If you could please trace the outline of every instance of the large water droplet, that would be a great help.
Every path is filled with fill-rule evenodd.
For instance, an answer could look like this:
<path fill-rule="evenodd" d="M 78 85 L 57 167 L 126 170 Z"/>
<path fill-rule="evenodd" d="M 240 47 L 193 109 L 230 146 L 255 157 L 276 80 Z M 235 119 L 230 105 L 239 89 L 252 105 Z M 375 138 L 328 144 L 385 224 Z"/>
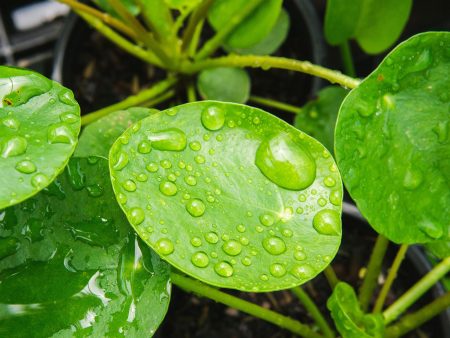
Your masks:
<path fill-rule="evenodd" d="M 225 253 L 231 256 L 235 256 L 241 253 L 242 247 L 241 243 L 240 243 L 237 241 L 233 240 L 229 240 L 223 244 L 222 248 Z"/>
<path fill-rule="evenodd" d="M 410 167 L 406 172 L 403 181 L 403 186 L 405 189 L 412 190 L 416 189 L 421 183 L 423 179 L 423 175 L 421 171 L 418 169 Z"/>
<path fill-rule="evenodd" d="M 174 196 L 177 192 L 178 189 L 177 188 L 176 184 L 173 183 L 169 181 L 161 182 L 161 183 L 159 187 L 160 192 L 167 196 Z"/>
<path fill-rule="evenodd" d="M 278 278 L 283 276 L 286 274 L 286 270 L 284 266 L 283 265 L 278 263 L 275 263 L 270 266 L 269 270 L 272 276 L 276 277 Z"/>
<path fill-rule="evenodd" d="M 174 252 L 174 246 L 171 240 L 167 238 L 161 238 L 155 243 L 156 249 L 157 252 L 163 255 L 168 255 Z"/>
<path fill-rule="evenodd" d="M 331 192 L 329 198 L 330 201 L 333 205 L 338 206 L 341 204 L 342 198 L 342 194 L 340 190 L 335 190 Z"/>
<path fill-rule="evenodd" d="M 190 215 L 191 215 L 194 217 L 199 217 L 203 215 L 205 211 L 206 207 L 202 200 L 198 199 L 192 199 L 186 203 L 186 209 Z"/>
<path fill-rule="evenodd" d="M 216 273 L 220 276 L 224 277 L 228 277 L 232 276 L 233 272 L 233 270 L 232 265 L 227 262 L 223 261 L 215 264 L 214 269 Z"/>
<path fill-rule="evenodd" d="M 202 111 L 201 116 L 201 121 L 203 125 L 205 128 L 213 131 L 221 129 L 224 125 L 225 121 L 225 114 L 224 110 L 219 107 L 215 106 L 212 106 Z"/>
<path fill-rule="evenodd" d="M 122 185 L 125 190 L 129 192 L 132 192 L 136 191 L 137 187 L 134 181 L 132 180 L 126 180 Z"/>
<path fill-rule="evenodd" d="M 5 127 L 6 125 L 6 127 L 16 131 L 20 128 L 20 122 L 17 120 L 11 117 L 7 117 L 2 120 L 0 120 Z"/>
<path fill-rule="evenodd" d="M 419 229 L 425 234 L 429 237 L 435 240 L 440 238 L 444 235 L 443 228 L 431 221 L 422 221 L 418 223 L 418 225 Z"/>
<path fill-rule="evenodd" d="M 265 176 L 274 183 L 281 187 L 292 190 L 301 190 L 306 188 L 312 184 L 316 176 L 316 164 L 310 153 L 299 144 L 295 142 L 291 139 L 290 135 L 286 133 L 282 133 L 268 140 L 264 140 L 257 149 L 255 163 Z"/>
<path fill-rule="evenodd" d="M 57 123 L 59 124 L 54 124 L 49 127 L 48 130 L 47 136 L 48 140 L 48 142 L 53 144 L 58 143 L 70 144 L 74 143 L 75 139 L 73 134 L 69 127 L 66 125 L 62 123 Z"/>
<path fill-rule="evenodd" d="M 339 214 L 337 211 L 330 209 L 323 209 L 316 213 L 313 219 L 313 226 L 316 231 L 321 234 L 326 235 L 339 235 L 341 226 L 341 219 Z"/>
<path fill-rule="evenodd" d="M 18 162 L 15 167 L 19 172 L 26 174 L 30 174 L 36 171 L 37 169 L 33 162 L 32 162 L 28 160 L 24 160 L 19 162 Z"/>
<path fill-rule="evenodd" d="M 126 153 L 122 151 L 117 155 L 117 158 L 113 167 L 114 170 L 118 170 L 119 171 L 121 170 L 128 164 L 129 160 L 127 153 Z"/>
<path fill-rule="evenodd" d="M 291 273 L 296 277 L 300 279 L 307 279 L 311 278 L 314 274 L 314 270 L 311 266 L 307 264 L 302 264 L 304 265 L 297 265 L 292 268 Z"/>
<path fill-rule="evenodd" d="M 259 219 L 262 225 L 266 226 L 270 226 L 273 225 L 275 220 L 273 216 L 269 214 L 264 214 L 260 216 Z"/>
<path fill-rule="evenodd" d="M 153 133 L 148 135 L 148 139 L 152 142 L 151 144 L 154 149 L 165 151 L 181 151 L 186 148 L 187 140 L 185 133 L 181 130 L 177 128 L 171 128 Z"/>
<path fill-rule="evenodd" d="M 38 173 L 34 175 L 31 180 L 31 184 L 38 189 L 39 189 L 43 188 L 49 184 L 49 180 L 47 176 L 46 175 L 41 173 Z"/>
<path fill-rule="evenodd" d="M 12 137 L 3 139 L 0 144 L 1 154 L 2 157 L 5 158 L 22 155 L 22 154 L 26 152 L 28 144 L 25 138 L 20 136 L 14 136 Z"/>
<path fill-rule="evenodd" d="M 137 225 L 141 224 L 144 220 L 145 218 L 145 214 L 144 210 L 139 207 L 133 207 L 135 208 L 131 208 L 129 212 L 129 217 L 130 221 L 133 225 Z"/>
<path fill-rule="evenodd" d="M 196 266 L 197 267 L 203 268 L 208 266 L 209 262 L 209 259 L 206 253 L 204 252 L 197 252 L 192 255 L 191 260 L 192 264 Z"/>
<path fill-rule="evenodd" d="M 272 236 L 274 237 L 270 237 L 263 239 L 262 244 L 265 250 L 269 253 L 273 255 L 279 255 L 285 252 L 286 250 L 286 246 L 284 240 L 278 237 Z"/>

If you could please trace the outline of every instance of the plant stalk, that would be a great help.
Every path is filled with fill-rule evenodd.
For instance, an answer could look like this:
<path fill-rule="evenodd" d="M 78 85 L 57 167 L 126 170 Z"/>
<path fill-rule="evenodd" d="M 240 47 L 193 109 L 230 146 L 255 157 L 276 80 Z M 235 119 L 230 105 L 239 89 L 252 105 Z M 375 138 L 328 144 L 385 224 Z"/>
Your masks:
<path fill-rule="evenodd" d="M 248 55 L 244 56 L 236 55 L 227 56 L 209 59 L 193 63 L 189 62 L 185 62 L 180 65 L 180 71 L 188 74 L 192 74 L 200 71 L 204 69 L 218 67 L 222 66 L 227 67 L 246 67 L 261 68 L 265 70 L 272 68 L 286 69 L 300 72 L 320 77 L 329 81 L 332 83 L 337 83 L 347 88 L 354 88 L 358 86 L 360 82 L 360 80 L 345 75 L 338 71 L 329 69 L 318 65 L 313 64 L 307 61 L 296 60 L 282 57 L 264 56 Z"/>
<path fill-rule="evenodd" d="M 192 81 L 190 82 L 189 82 L 186 89 L 187 91 L 187 96 L 188 102 L 193 102 L 197 101 L 196 91 L 195 89 L 195 85 Z"/>
<path fill-rule="evenodd" d="M 450 270 L 450 257 L 447 257 L 423 277 L 386 310 L 383 313 L 386 325 L 397 319 L 402 313 L 408 309 L 411 305 L 427 291 L 438 281 L 447 274 Z"/>
<path fill-rule="evenodd" d="M 373 293 L 377 285 L 377 280 L 381 270 L 383 261 L 389 242 L 387 238 L 380 234 L 377 239 L 368 264 L 367 272 L 362 285 L 359 291 L 359 301 L 362 309 L 365 313 L 368 308 L 373 295 Z"/>
<path fill-rule="evenodd" d="M 182 51 L 186 51 L 190 45 L 193 37 L 198 26 L 201 25 L 203 21 L 207 14 L 209 8 L 212 3 L 212 0 L 206 0 L 201 2 L 193 12 L 189 19 L 188 24 L 186 28 L 183 33 L 182 40 Z"/>
<path fill-rule="evenodd" d="M 386 329 L 386 336 L 390 338 L 399 337 L 404 335 L 414 329 L 420 326 L 437 315 L 441 312 L 447 309 L 450 305 L 450 292 L 445 293 L 447 294 L 441 296 L 414 313 L 409 314 L 405 316 L 397 323 L 391 326 Z"/>
<path fill-rule="evenodd" d="M 377 313 L 381 312 L 387 296 L 396 277 L 397 277 L 397 273 L 404 258 L 408 248 L 408 244 L 402 244 L 399 249 L 394 260 L 392 265 L 389 271 L 385 282 L 379 294 L 374 306 L 373 313 Z"/>
<path fill-rule="evenodd" d="M 115 104 L 108 106 L 86 115 L 82 116 L 81 121 L 82 126 L 86 125 L 102 117 L 107 115 L 112 112 L 119 110 L 126 109 L 130 107 L 142 104 L 145 102 L 155 98 L 159 95 L 162 94 L 176 83 L 177 79 L 175 78 L 168 78 L 164 80 L 157 83 L 150 88 L 143 90 L 137 94 L 130 96 L 124 100 Z"/>
<path fill-rule="evenodd" d="M 264 320 L 306 338 L 323 338 L 323 336 L 316 333 L 308 326 L 298 321 L 270 310 L 228 294 L 194 279 L 172 272 L 171 275 L 171 279 L 174 284 L 187 291 L 192 292 L 201 296 L 209 298 L 215 301 L 237 309 L 243 312 Z"/>
<path fill-rule="evenodd" d="M 142 106 L 151 108 L 161 103 L 166 101 L 171 98 L 175 96 L 176 91 L 173 89 L 171 89 L 157 97 L 149 100 L 140 104 Z"/>
<path fill-rule="evenodd" d="M 291 113 L 297 114 L 301 112 L 301 108 L 282 102 L 267 98 L 253 95 L 249 97 L 249 101 L 252 102 L 269 107 L 277 109 Z"/>
<path fill-rule="evenodd" d="M 324 273 L 324 274 L 332 290 L 334 290 L 335 286 L 339 283 L 339 279 L 336 274 L 334 270 L 331 265 L 329 265 L 325 268 Z"/>
<path fill-rule="evenodd" d="M 350 45 L 347 39 L 346 41 L 342 43 L 339 47 L 340 47 L 340 51 L 344 68 L 344 72 L 348 75 L 352 77 L 356 77 L 356 72 L 354 66 Z"/>
<path fill-rule="evenodd" d="M 290 290 L 297 296 L 297 297 L 304 306 L 308 312 L 315 321 L 325 336 L 329 338 L 334 338 L 335 336 L 334 332 L 330 327 L 320 311 L 316 305 L 306 292 L 300 287 L 295 287 Z"/>

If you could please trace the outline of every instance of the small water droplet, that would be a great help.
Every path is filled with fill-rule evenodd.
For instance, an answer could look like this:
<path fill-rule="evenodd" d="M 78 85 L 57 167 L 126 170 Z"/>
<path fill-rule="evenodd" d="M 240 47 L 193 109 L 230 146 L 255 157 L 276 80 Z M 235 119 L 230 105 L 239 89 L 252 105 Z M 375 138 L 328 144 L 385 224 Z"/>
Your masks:
<path fill-rule="evenodd" d="M 201 246 L 202 244 L 202 242 L 200 238 L 198 237 L 193 237 L 190 242 L 192 246 L 197 247 Z"/>
<path fill-rule="evenodd" d="M 74 114 L 70 113 L 64 113 L 60 115 L 60 121 L 63 122 L 71 124 L 79 121 L 80 119 L 80 117 Z"/>
<path fill-rule="evenodd" d="M 426 235 L 431 238 L 435 240 L 440 238 L 443 236 L 444 232 L 442 228 L 438 225 L 431 221 L 422 221 L 418 223 L 418 225 L 419 229 Z"/>
<path fill-rule="evenodd" d="M 73 144 L 75 140 L 75 138 L 72 132 L 68 126 L 66 124 L 62 123 L 52 124 L 48 129 L 47 138 L 49 143 L 53 144 L 58 143 L 69 144 Z"/>
<path fill-rule="evenodd" d="M 117 154 L 119 155 L 113 156 L 117 158 L 116 159 L 113 169 L 119 171 L 123 169 L 127 165 L 129 161 L 128 154 L 122 151 Z"/>
<path fill-rule="evenodd" d="M 305 202 L 306 200 L 306 196 L 303 194 L 299 194 L 298 199 L 300 202 Z"/>
<path fill-rule="evenodd" d="M 202 200 L 198 199 L 192 199 L 186 203 L 186 209 L 191 216 L 195 217 L 199 217 L 203 215 L 206 209 L 206 207 Z"/>
<path fill-rule="evenodd" d="M 158 164 L 156 163 L 152 162 L 150 163 L 146 166 L 146 170 L 152 173 L 154 173 L 158 171 Z"/>
<path fill-rule="evenodd" d="M 215 264 L 214 269 L 216 273 L 220 276 L 224 277 L 228 277 L 232 276 L 233 272 L 233 268 L 230 263 L 223 261 Z"/>
<path fill-rule="evenodd" d="M 311 278 L 314 274 L 314 269 L 310 266 L 308 264 L 305 264 L 301 265 L 297 265 L 292 268 L 291 273 L 296 277 L 300 279 L 307 279 Z"/>
<path fill-rule="evenodd" d="M 273 236 L 274 237 L 270 237 L 263 239 L 262 244 L 265 250 L 269 253 L 273 255 L 279 255 L 285 252 L 286 250 L 286 245 L 283 239 Z"/>
<path fill-rule="evenodd" d="M 299 214 L 303 214 L 304 210 L 302 207 L 299 207 L 296 209 L 296 213 Z"/>
<path fill-rule="evenodd" d="M 286 274 L 286 270 L 284 266 L 282 264 L 278 263 L 272 263 L 269 269 L 271 275 L 278 278 L 281 277 L 282 277 Z"/>
<path fill-rule="evenodd" d="M 129 213 L 129 217 L 130 221 L 133 225 L 137 225 L 141 224 L 144 220 L 145 218 L 145 214 L 144 210 L 139 207 L 134 207 L 130 209 Z"/>
<path fill-rule="evenodd" d="M 302 261 L 306 259 L 307 257 L 305 253 L 301 250 L 296 250 L 294 253 L 294 258 L 299 261 Z"/>
<path fill-rule="evenodd" d="M 419 169 L 415 168 L 409 167 L 405 174 L 403 181 L 403 186 L 405 189 L 412 190 L 416 189 L 422 182 L 423 178 L 423 174 L 422 173 Z"/>
<path fill-rule="evenodd" d="M 341 219 L 339 214 L 337 211 L 330 209 L 323 209 L 316 213 L 313 219 L 313 226 L 315 230 L 319 233 L 323 235 L 340 235 Z"/>
<path fill-rule="evenodd" d="M 282 235 L 289 238 L 293 236 L 293 234 L 292 230 L 288 229 L 283 229 L 282 231 Z"/>
<path fill-rule="evenodd" d="M 216 244 L 218 242 L 219 238 L 219 236 L 214 232 L 210 232 L 206 234 L 205 235 L 205 239 L 208 243 L 212 244 Z"/>
<path fill-rule="evenodd" d="M 38 173 L 34 175 L 31 180 L 31 183 L 35 188 L 39 189 L 43 188 L 49 184 L 49 180 L 47 176 L 46 175 L 41 173 Z"/>
<path fill-rule="evenodd" d="M 190 175 L 188 176 L 186 176 L 185 179 L 184 179 L 187 184 L 191 186 L 195 186 L 197 183 L 197 181 L 195 177 Z"/>
<path fill-rule="evenodd" d="M 26 152 L 28 144 L 26 139 L 24 137 L 18 136 L 14 136 L 12 137 L 6 138 L 0 141 L 0 145 L 1 155 L 4 158 L 6 158 L 14 156 L 18 156 L 23 154 Z"/>
<path fill-rule="evenodd" d="M 120 193 L 118 194 L 117 195 L 117 200 L 120 204 L 124 205 L 127 201 L 127 198 L 125 194 L 121 193 Z"/>
<path fill-rule="evenodd" d="M 262 225 L 266 226 L 270 226 L 273 225 L 275 220 L 273 216 L 269 214 L 264 214 L 260 216 L 259 219 Z"/>
<path fill-rule="evenodd" d="M 17 120 L 11 117 L 7 117 L 2 120 L 1 121 L 3 125 L 10 129 L 17 131 L 20 127 L 20 122 Z"/>
<path fill-rule="evenodd" d="M 181 151 L 186 148 L 187 140 L 185 133 L 181 130 L 177 128 L 171 128 L 157 132 L 148 135 L 148 139 L 152 142 L 151 144 L 154 149 L 165 151 Z"/>
<path fill-rule="evenodd" d="M 243 258 L 242 259 L 241 261 L 244 266 L 249 266 L 253 263 L 252 262 L 250 257 L 247 256 Z"/>
<path fill-rule="evenodd" d="M 338 206 L 341 204 L 342 198 L 342 194 L 340 190 L 335 190 L 331 192 L 329 198 L 330 201 L 333 205 Z"/>
<path fill-rule="evenodd" d="M 93 184 L 88 186 L 87 185 L 86 189 L 89 195 L 89 196 L 94 197 L 98 197 L 102 196 L 104 191 L 103 187 L 98 184 Z"/>
<path fill-rule="evenodd" d="M 15 167 L 18 171 L 25 174 L 29 174 L 34 173 L 37 169 L 33 162 L 32 162 L 28 160 L 24 160 L 19 162 L 18 162 Z"/>
<path fill-rule="evenodd" d="M 194 142 L 190 142 L 189 145 L 190 149 L 194 151 L 198 151 L 201 150 L 201 143 L 197 141 L 192 141 Z"/>
<path fill-rule="evenodd" d="M 319 198 L 317 202 L 319 206 L 323 207 L 327 204 L 327 200 L 326 199 L 321 197 L 322 198 Z"/>
<path fill-rule="evenodd" d="M 324 181 L 325 186 L 330 187 L 331 187 L 335 186 L 336 182 L 334 178 L 330 176 L 326 176 L 328 177 L 325 177 L 323 183 Z"/>
<path fill-rule="evenodd" d="M 172 163 L 169 160 L 165 159 L 166 160 L 161 160 L 160 163 L 161 167 L 165 169 L 170 169 L 172 167 Z"/>
<path fill-rule="evenodd" d="M 134 192 L 137 188 L 137 187 L 134 181 L 132 180 L 126 180 L 122 185 L 125 190 L 129 192 Z"/>
<path fill-rule="evenodd" d="M 140 182 L 146 182 L 148 180 L 148 176 L 142 173 L 140 175 L 139 173 L 136 177 L 136 179 Z"/>
<path fill-rule="evenodd" d="M 201 121 L 203 125 L 205 128 L 213 131 L 218 130 L 222 128 L 225 122 L 225 112 L 219 107 L 215 106 L 211 106 L 201 112 Z"/>
<path fill-rule="evenodd" d="M 191 260 L 192 264 L 196 266 L 197 267 L 202 268 L 207 267 L 209 263 L 209 259 L 206 253 L 204 252 L 197 252 L 192 255 Z"/>
<path fill-rule="evenodd" d="M 439 143 L 443 143 L 447 142 L 449 133 L 449 121 L 439 121 L 436 126 L 432 128 L 432 131 L 436 134 Z"/>
<path fill-rule="evenodd" d="M 205 159 L 204 156 L 200 155 L 196 155 L 194 159 L 196 163 L 201 164 L 205 163 Z"/>
<path fill-rule="evenodd" d="M 246 229 L 244 225 L 242 224 L 240 224 L 236 226 L 237 231 L 241 233 L 245 232 Z"/>
<path fill-rule="evenodd" d="M 143 154 L 147 154 L 151 152 L 152 148 L 150 141 L 144 140 L 138 144 L 138 148 L 137 148 L 139 153 Z"/>
<path fill-rule="evenodd" d="M 59 100 L 63 103 L 67 105 L 73 106 L 77 105 L 77 102 L 75 100 L 72 92 L 68 90 L 62 90 L 58 96 Z"/>
<path fill-rule="evenodd" d="M 175 183 L 168 181 L 164 181 L 166 182 L 161 182 L 159 188 L 160 192 L 167 196 L 174 196 L 177 192 L 178 190 L 176 184 L 173 184 Z"/>
<path fill-rule="evenodd" d="M 269 279 L 267 275 L 265 274 L 263 274 L 258 277 L 263 281 L 267 281 Z"/>
<path fill-rule="evenodd" d="M 161 254 L 164 255 L 168 255 L 174 252 L 174 246 L 171 240 L 167 238 L 161 238 L 155 243 L 156 251 Z"/>
<path fill-rule="evenodd" d="M 241 253 L 242 249 L 242 244 L 237 241 L 233 240 L 229 240 L 223 244 L 222 248 L 225 253 L 231 256 L 235 256 Z"/>

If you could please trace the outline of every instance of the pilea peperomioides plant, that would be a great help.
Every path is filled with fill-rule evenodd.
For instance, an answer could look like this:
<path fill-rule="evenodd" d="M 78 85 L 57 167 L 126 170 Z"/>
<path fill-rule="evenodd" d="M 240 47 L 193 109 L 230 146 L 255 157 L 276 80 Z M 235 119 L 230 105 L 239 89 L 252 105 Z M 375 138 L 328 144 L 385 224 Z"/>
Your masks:
<path fill-rule="evenodd" d="M 403 313 L 450 270 L 449 236 L 450 192 L 449 100 L 450 32 L 421 33 L 392 50 L 376 70 L 362 81 L 307 62 L 263 55 L 233 55 L 207 59 L 220 46 L 235 53 L 272 53 L 284 39 L 289 20 L 279 1 L 97 1 L 110 15 L 74 1 L 64 0 L 107 36 L 134 55 L 171 71 L 170 78 L 120 103 L 82 117 L 70 90 L 32 71 L 0 66 L 1 95 L 0 122 L 0 247 L 0 335 L 7 337 L 115 336 L 145 337 L 153 335 L 166 314 L 172 283 L 186 290 L 234 307 L 304 337 L 336 337 L 336 329 L 342 337 L 396 337 L 411 331 L 450 305 L 449 292 L 412 314 Z M 242 67 L 278 67 L 320 76 L 347 88 L 329 87 L 320 92 L 318 99 L 307 104 L 296 119 L 295 127 L 262 110 L 242 104 L 249 97 L 250 81 Z M 379 235 L 359 292 L 337 278 L 330 263 L 340 247 L 343 182 L 360 210 Z M 423 243 L 443 261 L 384 310 L 384 303 L 409 244 Z M 291 289 L 315 320 L 314 327 L 223 292 L 216 287 L 256 292 Z M 199 93 L 208 101 L 196 101 L 196 91 L 189 80 L 186 90 L 191 102 L 160 111 L 135 106 L 152 99 L 172 97 L 181 74 L 197 75 Z M 323 272 L 333 288 L 327 303 L 335 329 L 301 286 Z M 373 298 L 389 240 L 401 245 L 377 298 Z M 367 42 L 363 21 L 357 30 L 342 35 L 344 40 L 354 37 L 371 52 L 388 47 L 390 39 Z M 217 32 L 196 52 L 205 17 Z M 99 20 L 140 43 L 135 46 Z M 235 87 L 224 91 L 221 85 L 229 80 Z M 176 34 L 183 24 L 187 20 L 180 40 Z M 180 10 L 175 21 L 169 8 Z M 80 124 L 86 125 L 79 138 Z"/>

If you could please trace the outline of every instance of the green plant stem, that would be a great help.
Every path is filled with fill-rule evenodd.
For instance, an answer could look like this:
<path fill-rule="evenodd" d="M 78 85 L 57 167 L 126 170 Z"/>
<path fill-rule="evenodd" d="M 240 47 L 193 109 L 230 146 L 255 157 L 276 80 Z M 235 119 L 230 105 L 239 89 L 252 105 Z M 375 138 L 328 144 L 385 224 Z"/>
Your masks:
<path fill-rule="evenodd" d="M 192 81 L 190 82 L 189 82 L 186 89 L 187 89 L 187 97 L 189 102 L 193 102 L 197 101 L 197 99 L 195 87 L 194 83 Z"/>
<path fill-rule="evenodd" d="M 188 24 L 186 28 L 183 33 L 182 40 L 182 51 L 188 50 L 188 48 L 190 45 L 197 28 L 200 25 L 202 25 L 203 21 L 207 14 L 208 9 L 212 3 L 212 0 L 206 0 L 201 2 L 193 12 L 189 19 Z"/>
<path fill-rule="evenodd" d="M 224 40 L 231 34 L 236 27 L 258 7 L 262 2 L 262 0 L 248 0 L 242 8 L 228 20 L 226 24 L 218 30 L 214 36 L 204 44 L 203 48 L 199 52 L 194 59 L 197 60 L 202 60 L 208 57 L 214 53 L 221 45 Z"/>
<path fill-rule="evenodd" d="M 414 313 L 409 314 L 405 316 L 397 323 L 391 326 L 386 329 L 386 336 L 390 338 L 399 337 L 404 335 L 414 329 L 420 326 L 441 312 L 447 309 L 450 305 L 450 292 L 447 292 L 445 295 L 441 296 Z"/>
<path fill-rule="evenodd" d="M 137 39 L 136 33 L 125 24 L 106 13 L 104 13 L 94 8 L 74 0 L 58 0 L 58 2 L 66 4 L 74 10 L 91 15 L 102 21 L 107 24 L 135 40 Z"/>
<path fill-rule="evenodd" d="M 334 332 L 330 327 L 320 311 L 316 305 L 306 292 L 300 287 L 295 287 L 290 290 L 298 297 L 300 301 L 319 327 L 325 336 L 329 338 L 334 338 L 335 336 Z"/>
<path fill-rule="evenodd" d="M 196 62 L 195 63 L 185 62 L 180 65 L 180 71 L 188 74 L 192 74 L 205 69 L 223 66 L 228 67 L 246 67 L 261 68 L 265 70 L 272 68 L 286 69 L 300 72 L 323 78 L 333 83 L 337 83 L 348 88 L 354 88 L 358 86 L 360 82 L 360 80 L 345 75 L 338 71 L 333 70 L 305 61 L 296 60 L 282 57 L 248 55 L 244 56 L 236 55 L 230 55 L 228 56 L 214 58 Z"/>
<path fill-rule="evenodd" d="M 375 313 L 379 313 L 382 309 L 386 298 L 397 275 L 397 273 L 404 258 L 408 248 L 408 244 L 402 244 L 399 249 L 394 260 L 392 265 L 389 271 L 385 282 L 376 300 L 373 311 Z"/>
<path fill-rule="evenodd" d="M 339 283 L 339 280 L 334 270 L 331 265 L 329 265 L 325 268 L 324 273 L 324 274 L 332 290 L 336 287 L 335 286 Z"/>
<path fill-rule="evenodd" d="M 423 277 L 386 310 L 383 313 L 386 325 L 397 319 L 401 314 L 405 311 L 419 298 L 428 290 L 438 281 L 447 274 L 450 270 L 450 257 L 447 257 Z"/>
<path fill-rule="evenodd" d="M 252 102 L 269 107 L 274 108 L 291 113 L 297 114 L 301 112 L 301 108 L 285 103 L 271 99 L 252 95 L 252 96 L 249 97 L 249 101 Z"/>
<path fill-rule="evenodd" d="M 139 105 L 141 105 L 145 107 L 153 107 L 175 96 L 176 91 L 174 90 L 170 90 L 159 96 L 154 99 L 149 100 Z"/>
<path fill-rule="evenodd" d="M 194 34 L 188 48 L 188 55 L 191 59 L 194 56 L 197 50 L 199 44 L 202 31 L 204 23 L 205 20 L 202 20 L 197 26 L 195 30 Z"/>
<path fill-rule="evenodd" d="M 171 279 L 174 284 L 187 291 L 192 292 L 201 296 L 209 298 L 215 301 L 237 309 L 243 312 L 264 320 L 290 331 L 303 337 L 310 338 L 323 338 L 323 336 L 316 333 L 308 326 L 298 321 L 262 307 L 234 296 L 228 294 L 194 279 L 172 272 L 171 275 Z"/>
<path fill-rule="evenodd" d="M 102 34 L 108 39 L 115 44 L 120 48 L 132 55 L 148 63 L 155 65 L 159 67 L 163 67 L 161 60 L 155 55 L 151 51 L 145 50 L 127 40 L 120 35 L 115 32 L 106 25 L 99 19 L 91 15 L 76 10 L 77 14 L 85 20 L 89 24 Z"/>
<path fill-rule="evenodd" d="M 354 77 L 356 76 L 356 72 L 354 66 L 351 50 L 348 40 L 344 42 L 339 46 L 345 73 L 350 76 Z"/>
<path fill-rule="evenodd" d="M 155 98 L 159 95 L 161 95 L 175 84 L 177 80 L 176 78 L 169 78 L 164 80 L 157 83 L 150 88 L 143 90 L 137 94 L 129 97 L 122 101 L 112 105 L 106 107 L 86 115 L 82 116 L 81 121 L 81 125 L 83 126 L 88 124 L 112 112 L 123 109 L 142 104 L 145 102 Z"/>
<path fill-rule="evenodd" d="M 361 307 L 364 312 L 367 311 L 375 289 L 377 284 L 377 280 L 381 270 L 383 261 L 389 242 L 387 238 L 379 234 L 374 247 L 371 255 L 367 269 L 367 272 L 362 285 L 359 291 L 359 300 Z"/>

